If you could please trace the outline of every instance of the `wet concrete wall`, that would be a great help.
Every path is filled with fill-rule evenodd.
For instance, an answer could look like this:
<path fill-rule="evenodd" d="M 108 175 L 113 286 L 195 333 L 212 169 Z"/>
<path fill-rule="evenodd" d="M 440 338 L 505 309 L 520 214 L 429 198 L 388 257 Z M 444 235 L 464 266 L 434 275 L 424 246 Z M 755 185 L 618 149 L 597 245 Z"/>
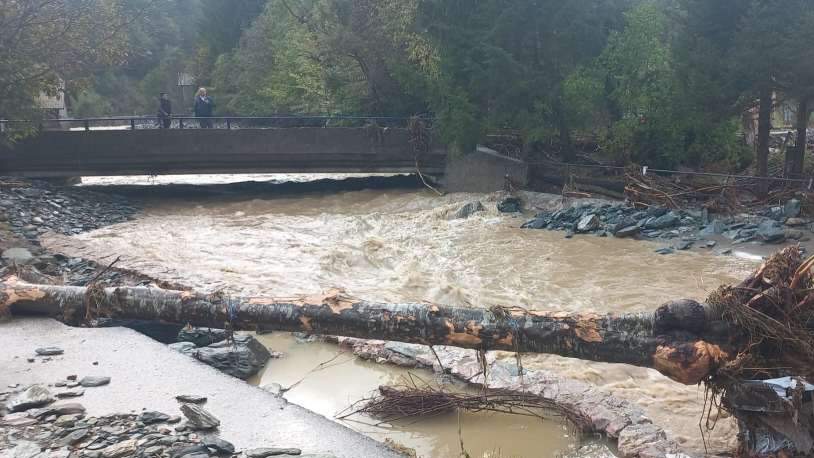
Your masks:
<path fill-rule="evenodd" d="M 496 152 L 484 147 L 479 147 L 476 151 L 461 157 L 450 158 L 447 164 L 445 176 L 443 182 L 446 189 L 451 192 L 472 192 L 485 193 L 503 190 L 506 185 L 506 176 L 515 187 L 523 187 L 527 185 L 528 179 L 528 167 L 521 161 L 501 156 Z"/>

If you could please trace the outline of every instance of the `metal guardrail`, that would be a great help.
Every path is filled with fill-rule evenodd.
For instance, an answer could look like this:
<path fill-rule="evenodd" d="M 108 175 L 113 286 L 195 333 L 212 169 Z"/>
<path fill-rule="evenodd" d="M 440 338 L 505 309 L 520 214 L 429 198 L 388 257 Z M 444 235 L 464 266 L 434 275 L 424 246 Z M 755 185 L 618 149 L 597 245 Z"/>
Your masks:
<path fill-rule="evenodd" d="M 362 116 L 354 115 L 274 115 L 257 117 L 235 116 L 218 116 L 206 117 L 184 116 L 170 116 L 171 128 L 206 128 L 221 129 L 303 127 L 343 127 L 373 125 L 388 127 L 405 127 L 413 117 Z M 158 129 L 162 127 L 162 118 L 155 116 L 113 116 L 108 117 L 53 119 L 31 120 L 0 120 L 0 131 L 19 125 L 33 125 L 42 130 L 71 130 L 74 126 L 89 132 L 94 127 L 115 127 L 133 130 L 142 129 Z M 431 125 L 434 118 L 419 116 L 422 121 Z M 193 125 L 197 122 L 198 126 Z"/>

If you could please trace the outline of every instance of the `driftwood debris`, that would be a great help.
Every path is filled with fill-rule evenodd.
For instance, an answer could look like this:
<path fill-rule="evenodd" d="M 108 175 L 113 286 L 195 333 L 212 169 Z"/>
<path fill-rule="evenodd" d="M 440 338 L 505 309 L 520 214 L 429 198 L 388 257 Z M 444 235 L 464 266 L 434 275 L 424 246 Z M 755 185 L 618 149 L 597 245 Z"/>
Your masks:
<path fill-rule="evenodd" d="M 447 345 L 467 348 L 553 354 L 588 360 L 651 367 L 682 383 L 696 384 L 733 355 L 724 343 L 723 323 L 709 324 L 705 307 L 697 302 L 686 300 L 665 304 L 656 313 L 624 314 L 606 314 L 532 311 L 516 307 L 469 308 L 420 303 L 387 304 L 353 299 L 337 289 L 321 295 L 290 298 L 240 298 L 146 287 L 89 288 L 83 287 L 29 284 L 11 276 L 0 283 L 0 309 L 9 308 L 13 312 L 43 313 L 58 317 L 68 323 L 77 324 L 96 317 L 151 320 L 212 327 L 229 327 L 236 330 L 270 329 L 434 345 Z"/>

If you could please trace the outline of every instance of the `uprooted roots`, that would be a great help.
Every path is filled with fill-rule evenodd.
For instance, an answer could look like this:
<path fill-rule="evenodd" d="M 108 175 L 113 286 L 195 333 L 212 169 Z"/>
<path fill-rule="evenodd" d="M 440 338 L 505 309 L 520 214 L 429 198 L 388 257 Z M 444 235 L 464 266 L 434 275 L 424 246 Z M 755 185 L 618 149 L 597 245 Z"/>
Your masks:
<path fill-rule="evenodd" d="M 370 398 L 358 401 L 337 416 L 342 419 L 361 414 L 379 419 L 385 423 L 411 418 L 432 416 L 451 413 L 458 411 L 477 412 L 493 412 L 522 415 L 544 418 L 559 417 L 566 419 L 581 431 L 590 430 L 591 420 L 539 396 L 505 391 L 487 389 L 477 393 L 464 393 L 447 391 L 423 383 L 417 384 L 412 378 L 400 386 L 380 386 L 378 392 Z"/>
<path fill-rule="evenodd" d="M 743 387 L 742 382 L 746 380 L 765 379 L 788 376 L 799 377 L 806 380 L 814 380 L 814 306 L 814 280 L 812 276 L 814 257 L 802 260 L 799 247 L 794 246 L 785 249 L 773 255 L 753 274 L 738 285 L 722 287 L 711 294 L 707 301 L 714 317 L 730 324 L 737 333 L 734 337 L 735 348 L 741 349 L 737 356 L 719 369 L 705 381 L 710 405 L 726 404 L 727 394 L 735 394 Z"/>

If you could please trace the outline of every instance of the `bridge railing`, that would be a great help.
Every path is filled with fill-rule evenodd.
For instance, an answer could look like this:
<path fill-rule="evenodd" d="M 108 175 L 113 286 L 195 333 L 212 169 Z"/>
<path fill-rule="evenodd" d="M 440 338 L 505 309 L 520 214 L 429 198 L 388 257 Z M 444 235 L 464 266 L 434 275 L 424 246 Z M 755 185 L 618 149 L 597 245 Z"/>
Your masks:
<path fill-rule="evenodd" d="M 305 127 L 362 127 L 370 125 L 385 127 L 407 127 L 413 117 L 399 117 L 340 115 L 275 115 L 258 117 L 228 116 L 199 117 L 191 116 L 170 116 L 170 128 L 181 129 L 210 128 L 215 129 L 243 129 Z M 0 131 L 34 127 L 40 130 L 66 130 L 79 131 L 102 130 L 135 130 L 163 128 L 163 119 L 156 116 L 113 116 L 107 117 L 25 120 L 0 120 Z M 425 125 L 432 125 L 433 118 L 420 116 Z"/>

